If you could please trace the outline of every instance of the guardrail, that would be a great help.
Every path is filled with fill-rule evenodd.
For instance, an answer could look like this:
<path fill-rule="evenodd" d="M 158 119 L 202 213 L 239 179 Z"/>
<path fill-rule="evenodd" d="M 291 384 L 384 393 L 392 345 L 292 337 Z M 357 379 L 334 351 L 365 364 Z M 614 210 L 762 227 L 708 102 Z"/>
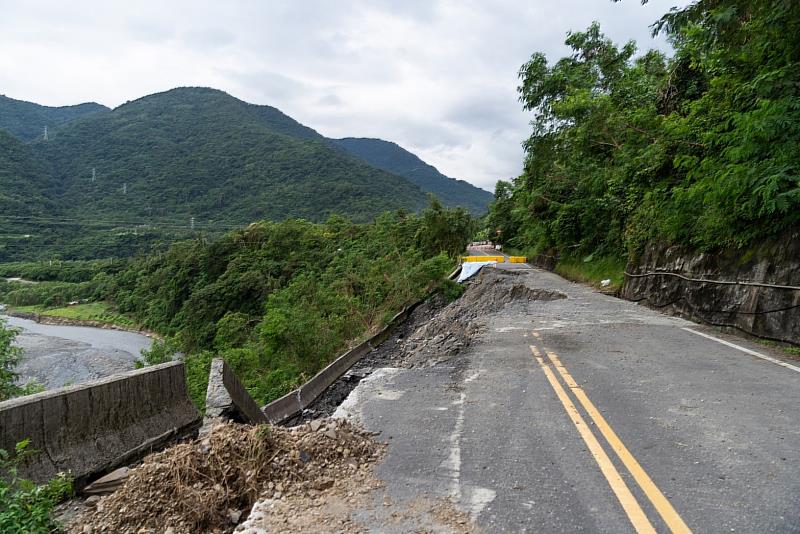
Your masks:
<path fill-rule="evenodd" d="M 363 357 L 390 337 L 398 326 L 405 322 L 416 307 L 422 303 L 424 299 L 415 302 L 406 307 L 392 318 L 388 324 L 376 334 L 358 345 L 350 349 L 340 356 L 300 387 L 278 399 L 266 405 L 262 410 L 269 421 L 274 424 L 283 422 L 299 414 L 310 405 L 331 385 L 344 374 Z M 454 279 L 462 269 L 459 265 L 447 278 Z"/>
<path fill-rule="evenodd" d="M 181 439 L 196 432 L 201 424 L 201 415 L 188 396 L 183 362 L 170 362 L 77 385 L 13 399 L 0 403 L 0 448 L 13 451 L 16 443 L 25 439 L 30 439 L 30 448 L 40 452 L 20 467 L 20 476 L 42 483 L 60 472 L 71 472 L 78 490 L 93 476 L 101 474 L 142 457 L 155 448 L 173 440 Z"/>
<path fill-rule="evenodd" d="M 509 256 L 509 263 L 525 263 L 527 262 L 527 258 L 523 256 Z"/>

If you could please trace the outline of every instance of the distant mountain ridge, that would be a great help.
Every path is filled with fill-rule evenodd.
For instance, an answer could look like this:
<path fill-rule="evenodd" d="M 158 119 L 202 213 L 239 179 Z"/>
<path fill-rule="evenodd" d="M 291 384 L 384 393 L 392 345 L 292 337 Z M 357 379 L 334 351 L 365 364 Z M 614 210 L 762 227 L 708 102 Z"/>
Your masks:
<path fill-rule="evenodd" d="M 426 190 L 439 195 L 447 206 L 460 205 L 482 214 L 472 198 L 447 196 L 447 185 L 462 183 L 440 175 L 404 177 L 404 166 L 376 165 L 338 140 L 330 140 L 273 107 L 249 104 L 214 88 L 184 87 L 142 97 L 111 110 L 97 104 L 52 108 L 2 97 L 0 120 L 0 206 L 20 213 L 29 198 L 31 213 L 45 214 L 40 225 L 9 224 L 9 218 L 0 221 L 0 235 L 10 229 L 54 242 L 104 235 L 126 236 L 125 243 L 145 233 L 180 227 L 213 231 L 264 219 L 303 218 L 317 222 L 337 213 L 358 221 L 368 221 L 384 211 L 399 209 L 417 211 L 426 204 Z M 386 143 L 406 159 L 426 164 L 394 144 Z M 48 140 L 39 133 L 39 123 L 48 123 Z M 47 221 L 55 221 L 60 227 L 46 227 Z M 4 240 L 0 239 L 0 260 Z"/>
<path fill-rule="evenodd" d="M 30 141 L 39 137 L 43 137 L 45 127 L 54 128 L 78 118 L 96 113 L 109 112 L 109 108 L 93 102 L 61 107 L 51 107 L 13 99 L 0 94 L 0 129 L 5 130 L 14 136 L 24 141 Z"/>
<path fill-rule="evenodd" d="M 434 167 L 393 142 L 372 138 L 345 138 L 341 139 L 331 139 L 332 142 L 376 167 L 405 177 L 425 190 L 434 194 L 447 206 L 463 206 L 475 215 L 483 215 L 487 210 L 489 202 L 493 199 L 493 195 L 464 181 L 445 176 Z"/>
<path fill-rule="evenodd" d="M 180 88 L 130 101 L 110 112 L 82 117 L 55 130 L 49 141 L 37 140 L 32 145 L 50 164 L 56 181 L 61 185 L 61 197 L 69 209 L 110 215 L 124 213 L 133 219 L 162 218 L 195 218 L 197 224 L 219 222 L 244 224 L 261 219 L 277 220 L 296 217 L 322 221 L 334 212 L 365 221 L 386 210 L 400 208 L 416 210 L 424 205 L 425 195 L 418 187 L 402 178 L 375 168 L 330 146 L 322 137 L 274 108 L 249 104 L 218 90 L 202 88 Z M 94 168 L 95 182 L 90 180 Z"/>

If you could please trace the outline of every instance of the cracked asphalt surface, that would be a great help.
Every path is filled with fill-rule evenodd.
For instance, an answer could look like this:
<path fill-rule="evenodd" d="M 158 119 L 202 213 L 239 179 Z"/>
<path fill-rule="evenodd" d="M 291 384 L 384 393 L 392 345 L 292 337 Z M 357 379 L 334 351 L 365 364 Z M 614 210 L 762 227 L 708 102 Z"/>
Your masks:
<path fill-rule="evenodd" d="M 568 298 L 522 305 L 516 301 L 484 318 L 485 328 L 463 353 L 429 368 L 380 369 L 361 381 L 336 414 L 356 419 L 391 445 L 376 475 L 386 482 L 386 491 L 396 502 L 410 502 L 422 495 L 449 498 L 486 532 L 645 532 L 645 525 L 630 518 L 543 370 L 544 366 L 559 376 L 546 354 L 554 354 L 686 525 L 694 532 L 800 532 L 800 373 L 685 330 L 695 330 L 781 360 L 780 352 L 621 300 L 524 265 L 513 266 L 525 273 L 512 277 L 532 288 L 564 292 Z M 670 527 L 636 475 L 624 464 L 567 382 L 558 378 L 655 532 L 670 532 Z M 409 526 L 400 521 L 389 525 L 370 525 L 375 532 L 405 532 Z M 543 356 L 541 365 L 533 354 L 531 345 Z"/>

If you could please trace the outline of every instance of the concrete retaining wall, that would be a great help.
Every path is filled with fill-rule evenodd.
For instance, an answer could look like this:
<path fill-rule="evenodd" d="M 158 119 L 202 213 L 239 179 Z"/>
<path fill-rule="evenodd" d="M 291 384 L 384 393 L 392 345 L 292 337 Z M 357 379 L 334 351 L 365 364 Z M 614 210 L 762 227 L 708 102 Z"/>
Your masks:
<path fill-rule="evenodd" d="M 115 467 L 135 460 L 168 441 L 185 437 L 196 432 L 201 422 L 201 415 L 191 401 L 186 388 L 184 363 L 171 362 L 104 378 L 97 381 L 49 391 L 0 403 L 0 449 L 13 450 L 16 443 L 24 439 L 30 439 L 30 448 L 41 451 L 20 470 L 23 477 L 42 482 L 61 472 L 71 471 L 79 488 L 94 475 L 103 473 Z"/>

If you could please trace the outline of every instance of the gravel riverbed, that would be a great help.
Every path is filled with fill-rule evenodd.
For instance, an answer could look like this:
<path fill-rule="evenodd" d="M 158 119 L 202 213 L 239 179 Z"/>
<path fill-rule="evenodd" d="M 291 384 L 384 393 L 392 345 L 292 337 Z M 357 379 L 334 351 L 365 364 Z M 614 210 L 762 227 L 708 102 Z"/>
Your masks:
<path fill-rule="evenodd" d="M 51 389 L 105 377 L 114 374 L 134 369 L 134 362 L 139 358 L 142 349 L 148 349 L 151 345 L 152 340 L 146 336 L 136 333 L 89 327 L 38 324 L 34 321 L 12 317 L 1 316 L 8 326 L 20 328 L 15 344 L 23 349 L 23 357 L 16 370 L 20 375 L 20 382 L 24 383 L 33 380 Z"/>

